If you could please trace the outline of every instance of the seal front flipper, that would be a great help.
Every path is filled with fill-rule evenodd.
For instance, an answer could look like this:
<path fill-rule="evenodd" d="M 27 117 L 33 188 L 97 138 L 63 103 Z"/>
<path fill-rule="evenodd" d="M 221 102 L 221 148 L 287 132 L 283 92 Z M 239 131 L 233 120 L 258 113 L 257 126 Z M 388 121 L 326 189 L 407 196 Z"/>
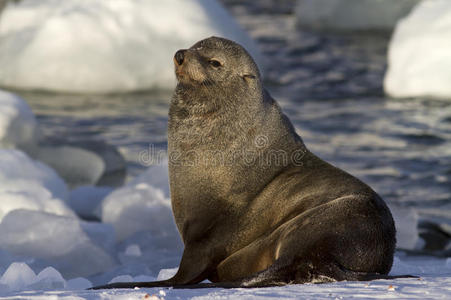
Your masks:
<path fill-rule="evenodd" d="M 163 287 L 173 287 L 185 285 L 196 284 L 206 279 L 210 271 L 210 267 L 211 263 L 208 255 L 202 255 L 201 251 L 197 251 L 194 249 L 185 249 L 180 264 L 179 269 L 175 275 L 171 278 L 166 280 L 150 282 L 119 282 L 90 288 L 90 290 L 105 289 L 134 288 L 138 287 L 140 288 Z"/>

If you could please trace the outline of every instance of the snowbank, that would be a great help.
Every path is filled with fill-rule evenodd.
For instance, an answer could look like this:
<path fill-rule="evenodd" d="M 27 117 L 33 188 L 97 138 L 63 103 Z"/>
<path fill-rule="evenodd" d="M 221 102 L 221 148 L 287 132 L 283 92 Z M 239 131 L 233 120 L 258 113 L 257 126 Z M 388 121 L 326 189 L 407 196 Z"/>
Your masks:
<path fill-rule="evenodd" d="M 256 46 L 220 4 L 215 0 L 167 0 L 163 1 L 129 0 L 104 1 L 96 0 L 45 0 L 41 1 L 23 0 L 17 3 L 10 2 L 1 15 L 0 26 L 0 85 L 23 89 L 41 89 L 65 92 L 98 93 L 119 92 L 157 88 L 172 89 L 175 82 L 172 63 L 172 57 L 177 49 L 189 47 L 198 40 L 214 35 L 228 37 L 242 44 L 261 62 Z"/>
<path fill-rule="evenodd" d="M 27 147 L 31 144 L 33 144 L 36 138 L 36 120 L 31 110 L 31 109 L 25 101 L 19 97 L 11 93 L 0 90 L 0 148 L 6 148 Z"/>
<path fill-rule="evenodd" d="M 389 45 L 388 58 L 388 69 L 384 81 L 385 92 L 392 97 L 426 97 L 451 99 L 451 0 L 430 0 L 421 2 L 408 17 L 399 22 Z"/>
<path fill-rule="evenodd" d="M 363 31 L 367 30 L 388 31 L 392 30 L 398 20 L 409 13 L 409 11 L 421 0 L 299 0 L 296 8 L 297 22 L 299 26 L 316 30 L 345 31 Z"/>

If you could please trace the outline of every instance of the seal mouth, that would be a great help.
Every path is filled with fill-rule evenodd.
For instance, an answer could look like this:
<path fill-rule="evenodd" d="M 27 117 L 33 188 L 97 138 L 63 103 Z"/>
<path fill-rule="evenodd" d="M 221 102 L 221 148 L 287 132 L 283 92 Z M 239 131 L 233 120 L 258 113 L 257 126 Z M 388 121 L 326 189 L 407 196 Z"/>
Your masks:
<path fill-rule="evenodd" d="M 176 77 L 179 82 L 182 82 L 186 83 L 192 81 L 189 75 L 182 67 L 178 66 L 176 66 L 175 73 Z"/>

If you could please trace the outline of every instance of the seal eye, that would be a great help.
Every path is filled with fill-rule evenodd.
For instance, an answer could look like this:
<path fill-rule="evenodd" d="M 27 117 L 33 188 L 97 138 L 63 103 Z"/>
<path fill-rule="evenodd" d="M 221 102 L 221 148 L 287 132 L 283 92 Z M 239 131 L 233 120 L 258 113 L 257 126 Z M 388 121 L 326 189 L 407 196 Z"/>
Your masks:
<path fill-rule="evenodd" d="M 223 65 L 217 60 L 213 59 L 211 59 L 210 61 L 209 59 L 209 64 L 215 68 L 217 68 Z"/>

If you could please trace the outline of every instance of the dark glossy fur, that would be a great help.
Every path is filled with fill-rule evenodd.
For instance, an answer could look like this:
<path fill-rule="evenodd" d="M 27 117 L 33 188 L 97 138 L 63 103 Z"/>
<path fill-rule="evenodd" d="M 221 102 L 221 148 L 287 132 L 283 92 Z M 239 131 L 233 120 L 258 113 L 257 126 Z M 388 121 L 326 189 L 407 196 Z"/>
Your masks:
<path fill-rule="evenodd" d="M 346 280 L 369 280 L 379 278 L 394 278 L 387 275 L 392 265 L 395 246 L 395 226 L 390 212 L 383 200 L 369 187 L 358 179 L 318 158 L 307 149 L 286 116 L 282 113 L 278 105 L 263 88 L 258 69 L 251 57 L 240 45 L 225 39 L 212 37 L 199 42 L 184 52 L 184 62 L 175 69 L 179 80 L 170 106 L 168 142 L 171 197 L 175 220 L 186 247 L 177 274 L 172 278 L 164 281 L 143 283 L 118 283 L 96 288 L 119 288 L 169 286 L 192 288 L 211 287 L 252 287 L 311 282 L 322 282 Z M 212 280 L 213 284 L 196 284 L 206 279 Z M 213 66 L 212 60 L 218 61 L 222 66 Z"/>

